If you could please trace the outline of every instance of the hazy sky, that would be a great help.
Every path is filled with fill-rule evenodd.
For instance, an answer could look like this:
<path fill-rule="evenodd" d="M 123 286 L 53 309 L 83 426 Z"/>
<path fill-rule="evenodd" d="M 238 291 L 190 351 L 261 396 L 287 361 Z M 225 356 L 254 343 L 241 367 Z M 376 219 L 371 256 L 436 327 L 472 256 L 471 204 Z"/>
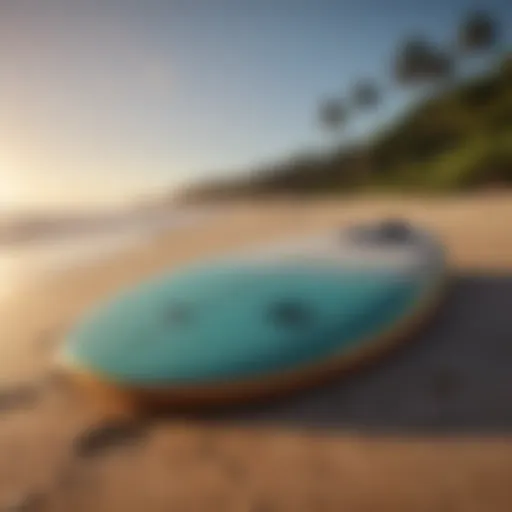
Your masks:
<path fill-rule="evenodd" d="M 315 108 L 320 97 L 346 93 L 354 78 L 370 78 L 390 88 L 389 64 L 397 43 L 409 34 L 422 33 L 441 43 L 453 43 L 456 25 L 463 11 L 479 5 L 461 0 L 91 0 L 0 0 L 0 208 L 55 204 L 83 204 L 131 197 L 138 191 L 157 190 L 218 172 L 232 172 L 283 156 L 295 149 L 319 147 L 324 138 L 315 125 Z M 480 4 L 512 27 L 512 0 L 486 0 Z M 379 120 L 399 109 L 403 99 L 398 92 L 390 92 L 379 116 Z M 376 120 L 370 116 L 356 127 L 363 132 Z"/>

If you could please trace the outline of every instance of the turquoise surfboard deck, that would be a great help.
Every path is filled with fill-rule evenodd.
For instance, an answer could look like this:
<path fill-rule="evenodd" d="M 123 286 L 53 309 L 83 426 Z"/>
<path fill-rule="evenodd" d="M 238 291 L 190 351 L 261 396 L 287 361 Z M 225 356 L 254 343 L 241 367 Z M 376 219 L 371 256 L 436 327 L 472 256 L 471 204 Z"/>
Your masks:
<path fill-rule="evenodd" d="M 445 267 L 441 245 L 427 233 L 411 228 L 376 225 L 356 227 L 350 230 L 301 239 L 199 263 L 159 276 L 123 292 L 87 314 L 69 333 L 59 355 L 60 361 L 72 368 L 78 368 L 122 387 L 174 389 L 190 386 L 234 385 L 245 380 L 259 380 L 325 362 L 361 348 L 411 315 L 440 279 Z"/>

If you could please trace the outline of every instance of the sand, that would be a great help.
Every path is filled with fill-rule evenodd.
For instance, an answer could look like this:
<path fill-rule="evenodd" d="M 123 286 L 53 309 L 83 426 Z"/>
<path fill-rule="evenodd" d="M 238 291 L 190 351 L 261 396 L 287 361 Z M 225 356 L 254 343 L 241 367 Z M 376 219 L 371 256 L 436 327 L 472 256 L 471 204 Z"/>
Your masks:
<path fill-rule="evenodd" d="M 207 223 L 169 233 L 111 259 L 31 284 L 24 292 L 1 303 L 0 352 L 0 510 L 103 511 L 341 511 L 510 511 L 512 507 L 512 298 L 512 194 L 498 193 L 469 197 L 428 199 L 416 198 L 286 201 L 233 205 Z M 436 230 L 446 243 L 455 280 L 445 307 L 425 334 L 360 374 L 284 400 L 201 418 L 172 417 L 146 419 L 127 428 L 105 430 L 105 411 L 66 389 L 51 377 L 52 357 L 67 328 L 81 312 L 111 292 L 156 273 L 202 257 L 292 235 L 385 216 L 403 216 Z"/>

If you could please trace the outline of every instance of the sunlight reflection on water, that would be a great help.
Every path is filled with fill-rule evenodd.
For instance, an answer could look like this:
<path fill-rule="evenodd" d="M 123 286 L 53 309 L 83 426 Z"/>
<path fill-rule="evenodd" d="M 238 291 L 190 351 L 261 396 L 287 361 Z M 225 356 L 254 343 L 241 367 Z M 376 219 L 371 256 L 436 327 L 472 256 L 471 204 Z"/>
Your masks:
<path fill-rule="evenodd" d="M 34 279 L 58 272 L 64 269 L 90 263 L 94 260 L 101 259 L 141 240 L 141 235 L 133 233 L 121 235 L 113 234 L 100 236 L 89 236 L 64 242 L 39 244 L 20 248 L 6 248 L 0 251 L 0 298 L 4 298 L 22 289 Z"/>
<path fill-rule="evenodd" d="M 196 212 L 192 214 L 165 216 L 145 222 L 136 222 L 121 229 L 109 230 L 103 232 L 69 236 L 56 241 L 49 241 L 23 245 L 0 248 L 0 300 L 22 290 L 35 279 L 54 274 L 71 267 L 75 268 L 113 255 L 122 250 L 141 243 L 150 238 L 164 232 L 181 227 L 188 227 L 204 220 L 206 216 L 210 217 L 211 213 L 202 213 Z"/>

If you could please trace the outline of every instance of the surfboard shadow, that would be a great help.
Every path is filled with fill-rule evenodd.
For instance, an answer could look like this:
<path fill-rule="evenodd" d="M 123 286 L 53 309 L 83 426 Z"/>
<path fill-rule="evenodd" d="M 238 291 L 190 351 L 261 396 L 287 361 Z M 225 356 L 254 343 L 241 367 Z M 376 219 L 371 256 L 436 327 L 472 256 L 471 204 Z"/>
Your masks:
<path fill-rule="evenodd" d="M 416 338 L 360 372 L 323 386 L 269 403 L 241 407 L 201 416 L 202 420 L 225 423 L 260 424 L 305 428 L 397 434 L 512 434 L 512 274 L 489 274 L 469 272 L 456 276 L 445 303 L 430 326 Z"/>

